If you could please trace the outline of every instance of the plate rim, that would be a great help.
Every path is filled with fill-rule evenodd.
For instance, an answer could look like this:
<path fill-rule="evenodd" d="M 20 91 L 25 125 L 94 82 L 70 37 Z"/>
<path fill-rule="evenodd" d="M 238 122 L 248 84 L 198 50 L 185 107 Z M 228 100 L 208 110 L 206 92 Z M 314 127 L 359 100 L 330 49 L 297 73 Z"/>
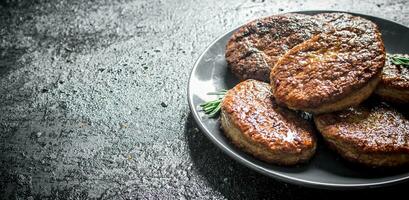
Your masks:
<path fill-rule="evenodd" d="M 202 122 L 200 117 L 193 103 L 193 98 L 191 88 L 192 79 L 200 61 L 202 60 L 208 50 L 224 37 L 247 23 L 257 19 L 269 16 L 290 13 L 297 13 L 304 14 L 330 12 L 339 12 L 371 18 L 375 18 L 405 27 L 405 28 L 409 29 L 409 27 L 394 21 L 370 15 L 360 13 L 338 10 L 301 10 L 295 11 L 266 15 L 246 21 L 246 22 L 227 31 L 212 41 L 203 51 L 197 59 L 194 64 L 189 75 L 187 93 L 188 102 L 191 113 L 200 129 L 215 145 L 230 157 L 241 164 L 266 176 L 277 179 L 284 182 L 312 188 L 345 190 L 358 189 L 373 188 L 397 184 L 409 179 L 409 175 L 404 176 L 399 178 L 390 180 L 371 183 L 355 183 L 351 184 L 341 183 L 328 183 L 317 181 L 312 181 L 285 175 L 275 171 L 270 170 L 258 165 L 247 159 L 241 156 L 223 144 L 212 134 Z"/>

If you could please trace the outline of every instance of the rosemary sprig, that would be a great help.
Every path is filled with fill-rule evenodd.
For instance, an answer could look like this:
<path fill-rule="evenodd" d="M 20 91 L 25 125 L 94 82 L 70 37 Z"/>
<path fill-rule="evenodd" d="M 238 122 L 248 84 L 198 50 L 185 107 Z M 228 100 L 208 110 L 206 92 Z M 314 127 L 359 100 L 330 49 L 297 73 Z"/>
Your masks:
<path fill-rule="evenodd" d="M 390 59 L 391 57 L 391 62 L 396 65 L 401 65 L 407 67 L 409 67 L 409 58 L 405 57 L 397 56 L 391 56 Z"/>
<path fill-rule="evenodd" d="M 219 97 L 215 100 L 209 101 L 204 103 L 200 105 L 205 113 L 206 114 L 211 118 L 216 118 L 221 109 L 221 102 L 223 98 L 223 97 L 227 91 L 228 90 L 220 90 L 222 91 L 206 93 L 209 95 L 216 95 Z"/>

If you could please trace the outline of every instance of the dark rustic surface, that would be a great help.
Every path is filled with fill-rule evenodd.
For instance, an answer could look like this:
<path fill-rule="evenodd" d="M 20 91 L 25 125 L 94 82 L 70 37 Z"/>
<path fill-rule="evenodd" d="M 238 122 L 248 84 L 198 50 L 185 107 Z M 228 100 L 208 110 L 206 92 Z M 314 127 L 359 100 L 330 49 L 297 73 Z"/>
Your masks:
<path fill-rule="evenodd" d="M 339 192 L 310 189 L 282 183 L 254 172 L 232 160 L 211 143 L 198 129 L 190 114 L 186 98 L 187 81 L 190 70 L 201 52 L 217 37 L 233 27 L 260 16 L 295 10 L 318 9 L 335 9 L 375 15 L 409 25 L 409 3 L 405 1 L 338 1 L 233 1 L 227 2 L 215 1 L 107 1 L 50 1 L 4 1 L 0 2 L 0 199 L 81 199 L 85 198 L 116 199 L 140 198 L 145 199 L 229 199 L 258 198 L 271 199 L 344 198 L 349 195 L 378 197 L 383 194 L 390 196 L 405 192 L 408 183 L 382 189 L 350 192 Z"/>

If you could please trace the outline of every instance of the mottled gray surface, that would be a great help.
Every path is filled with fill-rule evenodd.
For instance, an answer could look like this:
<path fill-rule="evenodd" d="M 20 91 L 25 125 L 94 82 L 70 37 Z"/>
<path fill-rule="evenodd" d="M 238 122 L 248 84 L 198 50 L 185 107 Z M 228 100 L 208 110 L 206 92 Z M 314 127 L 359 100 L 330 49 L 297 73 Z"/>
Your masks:
<path fill-rule="evenodd" d="M 321 9 L 335 9 L 375 15 L 409 25 L 409 2 L 372 0 L 358 1 L 240 1 L 220 2 L 215 0 L 207 2 L 201 1 L 89 1 L 12 1 L 0 2 L 0 189 L 1 199 L 79 199 L 87 198 L 114 199 L 145 199 L 232 199 L 247 198 L 280 199 L 302 199 L 316 197 L 346 198 L 350 194 L 364 197 L 403 193 L 408 184 L 367 191 L 343 192 L 324 191 L 285 184 L 259 174 L 238 164 L 215 147 L 198 129 L 190 114 L 186 98 L 187 79 L 195 61 L 203 50 L 217 37 L 230 29 L 251 19 L 266 15 L 296 10 Z"/>

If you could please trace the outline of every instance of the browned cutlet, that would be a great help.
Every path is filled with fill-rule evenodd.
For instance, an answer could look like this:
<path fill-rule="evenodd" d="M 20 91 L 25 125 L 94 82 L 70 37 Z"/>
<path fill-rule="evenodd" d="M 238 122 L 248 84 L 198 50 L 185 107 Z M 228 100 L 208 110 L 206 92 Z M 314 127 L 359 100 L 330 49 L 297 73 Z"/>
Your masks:
<path fill-rule="evenodd" d="M 381 82 L 380 83 L 375 91 L 376 94 L 384 99 L 384 100 L 400 104 L 409 104 L 409 66 L 399 65 L 395 65 L 391 60 L 393 56 L 403 57 L 409 59 L 409 54 L 392 54 L 387 56 L 387 60 L 382 72 Z"/>
<path fill-rule="evenodd" d="M 287 14 L 277 15 L 264 18 L 258 19 L 248 23 L 237 30 L 232 36 L 228 42 L 225 55 L 228 64 L 231 70 L 240 80 L 253 79 L 269 82 L 270 69 L 284 53 L 296 45 L 310 38 L 322 30 L 322 24 L 312 16 L 292 13 Z"/>
<path fill-rule="evenodd" d="M 324 32 L 331 29 L 333 29 L 340 30 L 352 28 L 358 28 L 363 30 L 369 26 L 373 26 L 373 23 L 361 17 L 355 16 L 347 13 L 337 12 L 333 12 L 329 13 L 322 13 L 314 15 L 313 17 L 326 25 L 323 27 L 327 29 L 321 32 Z"/>
<path fill-rule="evenodd" d="M 370 103 L 365 103 L 357 107 L 338 112 L 314 116 L 314 120 L 317 127 L 330 147 L 339 153 L 343 157 L 348 160 L 364 164 L 369 166 L 380 167 L 378 166 L 389 167 L 403 165 L 409 163 L 409 122 L 407 114 L 401 113 L 394 108 L 385 103 L 375 102 Z"/>
<path fill-rule="evenodd" d="M 294 47 L 279 59 L 273 68 L 270 76 L 273 95 L 278 103 L 292 109 L 305 111 L 313 113 L 325 113 L 344 109 L 354 105 L 357 105 L 369 97 L 376 87 L 380 79 L 381 72 L 385 62 L 385 50 L 381 35 L 376 25 L 372 22 L 363 18 L 341 13 L 329 13 L 328 16 L 320 17 L 330 19 L 329 16 L 333 16 L 334 20 L 327 20 L 335 29 L 329 29 Z"/>
<path fill-rule="evenodd" d="M 273 100 L 269 85 L 263 82 L 254 80 L 247 80 L 240 83 L 228 91 L 222 101 L 221 110 L 221 122 L 225 135 L 239 148 L 261 160 L 271 163 L 283 165 L 292 165 L 304 162 L 310 159 L 314 154 L 316 146 L 316 140 L 314 136 L 312 125 L 306 120 L 297 115 L 295 112 L 278 106 Z"/>

